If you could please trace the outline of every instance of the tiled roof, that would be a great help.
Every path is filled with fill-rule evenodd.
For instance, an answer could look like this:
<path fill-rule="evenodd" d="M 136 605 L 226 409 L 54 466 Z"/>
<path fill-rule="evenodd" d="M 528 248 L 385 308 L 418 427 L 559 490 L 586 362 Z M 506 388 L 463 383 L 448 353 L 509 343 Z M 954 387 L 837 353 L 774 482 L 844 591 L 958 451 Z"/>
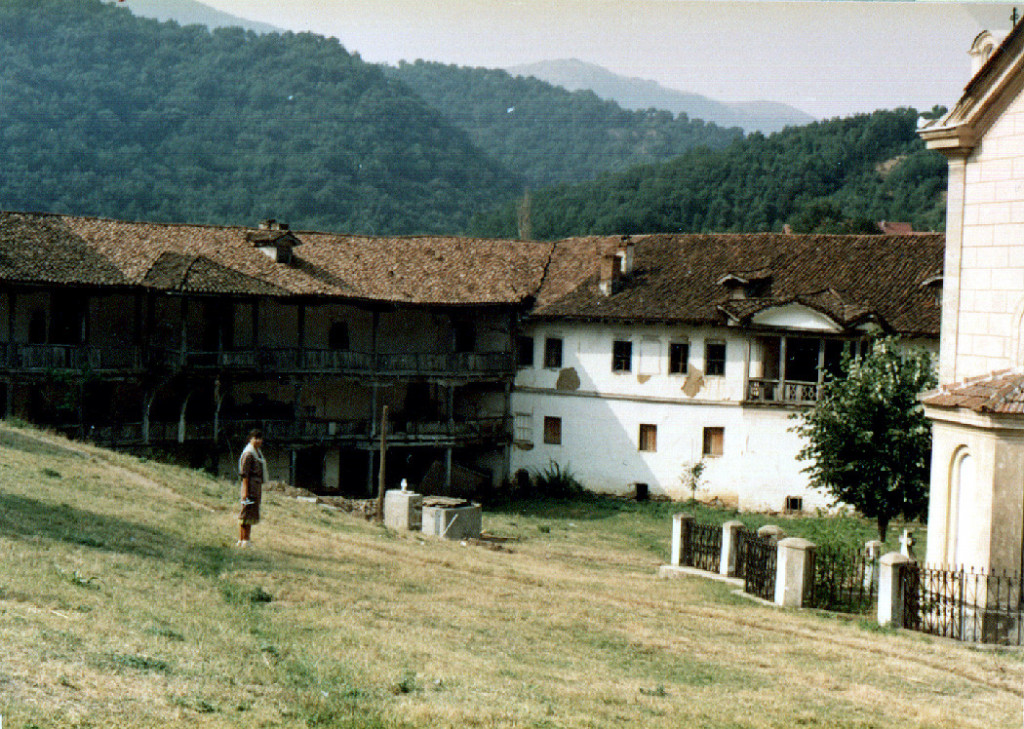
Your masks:
<path fill-rule="evenodd" d="M 240 227 L 142 223 L 46 214 L 0 213 L 0 280 L 109 285 L 142 285 L 165 290 L 243 295 L 323 296 L 419 304 L 517 304 L 536 293 L 552 249 L 552 244 L 448 237 L 360 237 L 296 231 L 282 232 Z M 295 245 L 292 264 L 278 263 L 255 247 L 286 237 Z"/>
<path fill-rule="evenodd" d="M 723 323 L 720 307 L 733 307 L 741 319 L 767 307 L 797 301 L 822 310 L 841 323 L 852 323 L 872 315 L 897 333 L 937 336 L 941 310 L 934 293 L 920 284 L 942 267 L 945 237 L 941 234 L 917 234 L 905 236 L 792 235 L 764 233 L 760 234 L 691 234 L 635 236 L 634 270 L 608 297 L 598 289 L 597 251 L 620 239 L 572 239 L 558 242 L 534 315 L 545 318 L 703 323 Z M 729 297 L 729 288 L 720 282 L 730 274 L 767 271 L 771 274 L 770 298 L 749 304 Z M 556 260 L 561 270 L 574 270 L 583 282 L 566 291 L 565 283 L 553 276 Z"/>
<path fill-rule="evenodd" d="M 943 408 L 964 408 L 980 413 L 1009 414 L 1024 414 L 1024 373 L 1019 370 L 1004 370 L 961 382 L 944 386 L 923 396 L 921 401 L 926 405 Z"/>
<path fill-rule="evenodd" d="M 610 297 L 598 292 L 597 274 L 601 257 L 620 248 L 625 240 L 617 236 L 573 238 L 551 243 L 430 236 L 406 237 L 369 237 L 298 231 L 266 231 L 242 227 L 144 223 L 46 214 L 0 213 L 0 281 L 68 283 L 149 287 L 161 290 L 205 294 L 331 297 L 416 304 L 471 305 L 535 303 L 535 314 L 543 317 L 714 323 L 723 322 L 720 306 L 727 304 L 741 319 L 767 307 L 797 300 L 844 323 L 872 314 L 900 333 L 937 334 L 940 310 L 933 293 L 919 284 L 942 267 L 943 235 L 835 236 L 760 234 L 635 236 L 635 270 Z M 729 286 L 721 282 L 730 275 L 766 284 L 750 304 L 729 299 Z M 278 263 L 256 247 L 279 240 L 293 246 L 291 263 Z"/>

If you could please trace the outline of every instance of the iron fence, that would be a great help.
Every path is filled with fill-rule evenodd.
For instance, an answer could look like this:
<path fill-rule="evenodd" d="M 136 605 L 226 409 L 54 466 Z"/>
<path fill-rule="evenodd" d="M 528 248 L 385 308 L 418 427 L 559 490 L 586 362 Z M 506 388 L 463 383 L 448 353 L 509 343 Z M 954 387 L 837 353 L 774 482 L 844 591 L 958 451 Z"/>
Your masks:
<path fill-rule="evenodd" d="M 863 551 L 848 548 L 823 546 L 817 549 L 814 558 L 814 578 L 807 606 L 838 612 L 861 613 L 869 611 L 876 604 L 877 596 L 879 565 L 878 560 L 871 558 Z"/>
<path fill-rule="evenodd" d="M 689 529 L 689 535 L 682 558 L 683 564 L 707 571 L 718 572 L 720 567 L 722 534 L 721 527 L 709 523 L 691 522 Z"/>
<path fill-rule="evenodd" d="M 755 533 L 740 531 L 737 555 L 737 577 L 744 578 L 744 592 L 770 601 L 774 600 L 775 594 L 778 543 L 772 538 L 760 537 Z"/>
<path fill-rule="evenodd" d="M 904 627 L 963 641 L 1008 645 L 1024 645 L 1024 615 L 1022 611 L 1022 584 L 1020 574 L 1006 571 L 993 573 L 982 571 L 923 566 L 909 563 L 902 571 L 901 576 L 904 600 Z"/>

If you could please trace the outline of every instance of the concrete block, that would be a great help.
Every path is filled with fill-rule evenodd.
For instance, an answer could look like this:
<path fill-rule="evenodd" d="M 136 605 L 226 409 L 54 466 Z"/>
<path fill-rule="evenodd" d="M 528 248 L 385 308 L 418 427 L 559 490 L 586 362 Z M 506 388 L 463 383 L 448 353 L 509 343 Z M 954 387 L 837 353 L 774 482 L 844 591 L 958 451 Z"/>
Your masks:
<path fill-rule="evenodd" d="M 814 558 L 817 545 L 805 539 L 793 537 L 781 540 L 778 544 L 776 585 L 775 590 L 775 604 L 787 607 L 802 607 L 813 585 L 814 575 Z"/>
<path fill-rule="evenodd" d="M 727 577 L 734 577 L 737 572 L 737 560 L 739 552 L 739 545 L 740 533 L 746 529 L 745 525 L 737 520 L 724 522 L 721 543 L 720 574 Z"/>
<path fill-rule="evenodd" d="M 693 515 L 686 513 L 677 513 L 673 515 L 672 539 L 671 544 L 671 557 L 670 562 L 672 566 L 680 566 L 682 557 L 686 553 L 689 539 L 690 527 L 694 520 Z"/>
<path fill-rule="evenodd" d="M 757 529 L 757 536 L 761 538 L 766 538 L 771 540 L 776 543 L 785 537 L 785 533 L 783 529 L 777 525 L 767 524 Z"/>
<path fill-rule="evenodd" d="M 422 503 L 423 498 L 420 494 L 408 491 L 393 489 L 385 492 L 384 509 L 384 523 L 386 527 L 398 530 L 419 530 L 421 526 L 423 508 Z"/>
<path fill-rule="evenodd" d="M 899 552 L 892 552 L 881 557 L 879 565 L 879 577 L 877 611 L 877 619 L 880 626 L 893 625 L 897 627 L 904 627 L 904 602 L 902 572 L 913 560 Z"/>
<path fill-rule="evenodd" d="M 459 540 L 479 538 L 482 528 L 482 509 L 480 505 L 475 503 L 457 506 L 429 505 L 423 507 L 422 518 L 422 530 L 424 534 L 452 540 Z"/>

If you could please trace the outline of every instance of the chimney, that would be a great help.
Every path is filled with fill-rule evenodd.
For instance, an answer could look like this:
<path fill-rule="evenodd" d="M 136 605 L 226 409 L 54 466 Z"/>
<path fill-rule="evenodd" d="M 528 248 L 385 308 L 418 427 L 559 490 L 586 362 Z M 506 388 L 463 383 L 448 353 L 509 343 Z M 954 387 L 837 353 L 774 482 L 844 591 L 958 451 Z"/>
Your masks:
<path fill-rule="evenodd" d="M 617 254 L 606 254 L 601 257 L 600 263 L 598 288 L 602 295 L 609 296 L 614 292 L 615 285 L 621 274 L 621 263 Z"/>
<path fill-rule="evenodd" d="M 635 244 L 628 235 L 623 237 L 623 247 L 619 254 L 621 267 L 620 274 L 629 275 L 633 272 L 634 267 L 635 249 Z"/>
<path fill-rule="evenodd" d="M 265 255 L 277 263 L 290 264 L 294 263 L 293 248 L 301 244 L 300 240 L 290 233 L 288 224 L 278 222 L 274 218 L 260 221 L 257 232 L 246 233 L 246 239 Z"/>

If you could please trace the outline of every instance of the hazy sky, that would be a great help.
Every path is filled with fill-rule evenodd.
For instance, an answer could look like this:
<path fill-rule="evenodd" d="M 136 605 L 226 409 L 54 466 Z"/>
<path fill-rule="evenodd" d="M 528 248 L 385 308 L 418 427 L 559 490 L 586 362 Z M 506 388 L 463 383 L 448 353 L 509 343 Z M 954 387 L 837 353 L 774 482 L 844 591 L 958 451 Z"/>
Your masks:
<path fill-rule="evenodd" d="M 907 105 L 923 109 L 955 102 L 968 78 L 970 66 L 966 51 L 975 35 L 983 29 L 1006 31 L 1012 5 L 1003 3 L 891 2 L 739 2 L 700 0 L 254 0 L 202 0 L 218 9 L 292 30 L 309 30 L 336 37 L 350 50 L 373 62 L 424 59 L 463 65 L 497 67 L 571 57 L 602 65 L 617 73 L 651 79 L 671 88 L 699 93 L 724 101 L 774 100 L 789 103 L 819 117 Z"/>

